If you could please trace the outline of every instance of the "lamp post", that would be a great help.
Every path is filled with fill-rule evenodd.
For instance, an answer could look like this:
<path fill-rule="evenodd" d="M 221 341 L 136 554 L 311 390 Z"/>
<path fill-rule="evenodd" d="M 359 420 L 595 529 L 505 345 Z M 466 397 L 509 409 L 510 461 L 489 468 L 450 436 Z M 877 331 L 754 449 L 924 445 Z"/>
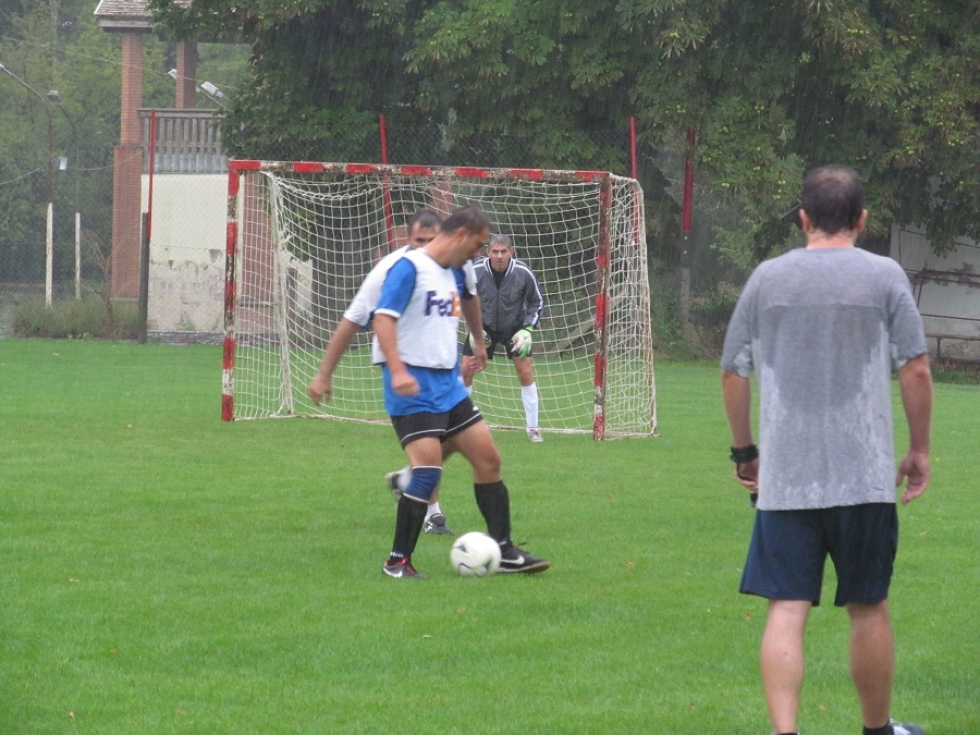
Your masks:
<path fill-rule="evenodd" d="M 80 172 L 81 168 L 79 154 L 77 129 L 73 120 L 68 114 L 64 107 L 60 96 L 57 90 L 50 90 L 47 96 L 49 101 L 57 106 L 71 127 L 74 156 L 74 162 L 75 204 L 75 300 L 81 300 L 81 223 L 79 203 L 80 181 Z"/>
<path fill-rule="evenodd" d="M 42 103 L 48 118 L 48 132 L 47 139 L 48 145 L 47 168 L 47 204 L 46 227 L 45 266 L 45 303 L 49 308 L 52 304 L 53 278 L 53 119 L 48 100 L 29 84 L 0 63 L 0 70 L 12 78 L 38 98 Z"/>

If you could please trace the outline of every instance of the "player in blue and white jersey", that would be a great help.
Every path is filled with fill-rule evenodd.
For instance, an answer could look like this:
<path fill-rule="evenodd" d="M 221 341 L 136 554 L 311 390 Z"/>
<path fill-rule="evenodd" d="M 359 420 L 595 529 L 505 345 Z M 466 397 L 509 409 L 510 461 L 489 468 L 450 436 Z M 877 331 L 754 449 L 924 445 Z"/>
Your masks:
<path fill-rule="evenodd" d="M 419 210 L 408 223 L 408 244 L 393 251 L 381 259 L 368 274 L 341 319 L 325 350 L 319 369 L 308 387 L 308 393 L 317 405 L 324 399 L 328 401 L 332 398 L 332 374 L 357 333 L 370 328 L 371 318 L 380 298 L 385 278 L 392 265 L 409 251 L 427 244 L 437 235 L 442 221 L 438 215 L 430 210 Z M 426 533 L 437 535 L 453 535 L 447 524 L 447 519 L 440 506 L 437 488 L 429 502 L 424 526 Z M 389 474 L 386 478 L 387 485 L 398 497 L 401 491 L 397 484 L 400 478 L 411 474 L 405 470 Z M 383 358 L 374 339 L 374 355 L 376 363 L 382 363 Z M 475 284 L 475 275 L 470 265 L 467 277 L 471 283 Z M 471 306 L 479 313 L 480 308 L 477 302 Z M 475 285 L 470 289 L 475 292 Z"/>
<path fill-rule="evenodd" d="M 501 572 L 540 572 L 551 566 L 547 559 L 537 558 L 515 546 L 511 538 L 509 495 L 500 475 L 500 455 L 488 427 L 460 379 L 457 337 L 462 303 L 475 297 L 466 286 L 462 266 L 475 256 L 489 235 L 489 222 L 483 213 L 471 207 L 455 211 L 443 224 L 438 235 L 429 244 L 407 254 L 389 269 L 374 317 L 374 329 L 385 361 L 382 372 L 386 409 L 412 468 L 412 479 L 399 500 L 392 552 L 382 571 L 391 577 L 425 579 L 411 564 L 411 557 L 422 529 L 426 502 L 438 485 L 442 474 L 443 443 L 462 454 L 472 466 L 476 502 L 487 524 L 488 533 L 499 543 L 502 553 Z M 478 370 L 485 366 L 486 352 L 478 344 L 469 367 Z M 482 332 L 481 318 L 467 313 L 467 325 L 475 334 Z"/>

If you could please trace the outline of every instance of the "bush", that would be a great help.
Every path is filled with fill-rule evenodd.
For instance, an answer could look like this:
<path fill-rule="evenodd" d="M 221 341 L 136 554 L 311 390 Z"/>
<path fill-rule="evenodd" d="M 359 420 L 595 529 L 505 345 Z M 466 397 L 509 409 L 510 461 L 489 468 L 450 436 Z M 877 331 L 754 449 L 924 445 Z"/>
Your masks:
<path fill-rule="evenodd" d="M 31 299 L 18 306 L 13 316 L 13 334 L 25 338 L 74 339 L 135 339 L 138 331 L 138 311 L 135 306 L 127 304 L 113 304 L 98 298 L 91 297 L 86 299 L 56 302 L 50 307 L 46 306 L 43 299 Z"/>

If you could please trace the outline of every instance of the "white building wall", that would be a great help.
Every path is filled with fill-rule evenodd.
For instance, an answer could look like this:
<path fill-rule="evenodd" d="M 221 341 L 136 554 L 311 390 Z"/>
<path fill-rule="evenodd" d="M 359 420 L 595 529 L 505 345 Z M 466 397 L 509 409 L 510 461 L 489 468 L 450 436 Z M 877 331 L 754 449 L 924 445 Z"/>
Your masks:
<path fill-rule="evenodd" d="M 151 228 L 147 332 L 184 332 L 217 335 L 223 333 L 228 189 L 228 174 L 155 174 L 153 182 L 153 202 Z M 286 261 L 279 265 L 287 276 L 290 302 L 298 312 L 309 309 L 312 290 L 311 264 L 284 254 Z M 149 176 L 143 175 L 143 210 L 148 212 Z"/>
<path fill-rule="evenodd" d="M 931 355 L 942 358 L 980 361 L 980 245 L 968 239 L 960 240 L 955 251 L 945 256 L 935 255 L 923 233 L 909 228 L 896 226 L 892 228 L 891 254 L 909 274 L 920 311 L 923 316 Z"/>
<path fill-rule="evenodd" d="M 223 331 L 228 178 L 226 174 L 155 174 L 153 180 L 153 207 L 148 209 L 149 175 L 143 175 L 143 210 L 152 212 L 151 226 L 147 329 L 151 332 L 199 332 L 219 334 Z"/>

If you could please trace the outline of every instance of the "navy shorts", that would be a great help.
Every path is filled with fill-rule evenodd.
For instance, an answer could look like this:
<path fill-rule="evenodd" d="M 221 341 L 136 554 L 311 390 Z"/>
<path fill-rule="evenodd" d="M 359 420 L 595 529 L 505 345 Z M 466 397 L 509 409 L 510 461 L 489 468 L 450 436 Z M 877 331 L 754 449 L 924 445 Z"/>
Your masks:
<path fill-rule="evenodd" d="M 895 503 L 872 503 L 861 505 L 820 509 L 778 511 L 758 511 L 740 587 L 740 592 L 778 600 L 807 600 L 819 605 L 826 557 L 831 557 L 838 581 L 834 604 L 839 607 L 850 603 L 875 604 L 887 599 L 897 549 L 898 535 L 897 509 Z"/>
<path fill-rule="evenodd" d="M 479 421 L 484 420 L 477 406 L 467 397 L 447 412 L 437 413 L 425 412 L 391 417 L 392 424 L 403 448 L 413 441 L 428 437 L 435 437 L 444 442 Z"/>

